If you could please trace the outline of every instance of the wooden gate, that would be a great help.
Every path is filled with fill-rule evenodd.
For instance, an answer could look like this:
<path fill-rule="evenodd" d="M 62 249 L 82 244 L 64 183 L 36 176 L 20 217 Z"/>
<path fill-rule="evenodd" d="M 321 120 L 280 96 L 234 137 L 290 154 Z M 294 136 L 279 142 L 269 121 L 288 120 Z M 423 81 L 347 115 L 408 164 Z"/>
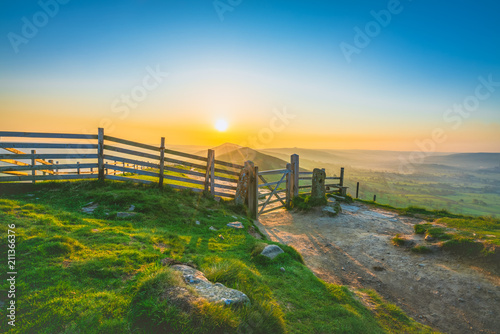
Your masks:
<path fill-rule="evenodd" d="M 258 177 L 257 181 L 258 203 L 258 215 L 262 214 L 282 208 L 289 207 L 291 195 L 290 192 L 290 182 L 291 168 L 290 164 L 287 164 L 287 169 L 281 169 L 257 172 Z"/>

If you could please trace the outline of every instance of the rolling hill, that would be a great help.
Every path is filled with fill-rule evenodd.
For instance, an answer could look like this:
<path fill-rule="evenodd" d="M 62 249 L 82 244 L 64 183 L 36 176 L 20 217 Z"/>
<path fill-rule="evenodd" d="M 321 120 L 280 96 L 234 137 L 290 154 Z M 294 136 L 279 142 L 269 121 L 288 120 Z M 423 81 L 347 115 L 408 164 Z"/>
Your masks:
<path fill-rule="evenodd" d="M 260 170 L 265 170 L 282 169 L 286 167 L 287 161 L 255 150 L 247 147 L 243 147 L 232 143 L 226 143 L 213 148 L 216 159 L 233 163 L 243 165 L 245 161 L 250 160 L 254 162 L 256 166 L 258 166 Z M 199 155 L 206 156 L 206 150 L 196 153 Z"/>

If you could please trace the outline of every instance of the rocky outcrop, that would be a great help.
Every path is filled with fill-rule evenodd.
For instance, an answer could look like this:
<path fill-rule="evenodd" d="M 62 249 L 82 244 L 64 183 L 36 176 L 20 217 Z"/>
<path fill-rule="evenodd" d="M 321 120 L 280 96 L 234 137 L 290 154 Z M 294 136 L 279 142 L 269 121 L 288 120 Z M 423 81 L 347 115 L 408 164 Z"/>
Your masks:
<path fill-rule="evenodd" d="M 217 303 L 235 307 L 249 304 L 250 302 L 249 298 L 242 292 L 237 290 L 226 287 L 220 283 L 213 283 L 208 280 L 202 272 L 189 266 L 176 264 L 170 267 L 172 269 L 181 272 L 182 275 L 186 284 L 194 288 L 201 298 L 205 299 L 212 303 Z M 182 289 L 180 289 L 181 294 L 176 295 L 176 300 L 181 304 L 189 303 L 190 300 L 194 300 L 193 296 Z M 185 303 L 178 299 L 186 299 Z"/>

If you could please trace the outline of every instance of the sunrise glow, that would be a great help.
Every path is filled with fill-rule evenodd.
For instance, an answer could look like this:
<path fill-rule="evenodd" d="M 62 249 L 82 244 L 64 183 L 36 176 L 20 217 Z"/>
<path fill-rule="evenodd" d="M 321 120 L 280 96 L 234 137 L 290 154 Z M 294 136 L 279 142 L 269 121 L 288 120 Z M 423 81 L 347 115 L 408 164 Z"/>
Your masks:
<path fill-rule="evenodd" d="M 215 124 L 215 128 L 219 131 L 221 132 L 225 132 L 227 130 L 228 126 L 228 122 L 224 119 L 218 119 Z"/>

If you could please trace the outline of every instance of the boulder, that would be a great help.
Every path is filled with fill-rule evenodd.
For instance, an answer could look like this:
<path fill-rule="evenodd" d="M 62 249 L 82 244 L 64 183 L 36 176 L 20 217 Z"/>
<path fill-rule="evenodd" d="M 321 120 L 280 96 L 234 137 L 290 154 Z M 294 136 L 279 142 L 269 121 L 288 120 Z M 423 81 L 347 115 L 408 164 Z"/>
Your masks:
<path fill-rule="evenodd" d="M 181 272 L 185 282 L 189 286 L 193 287 L 198 293 L 200 297 L 204 298 L 210 302 L 235 307 L 243 305 L 248 305 L 250 302 L 249 298 L 242 292 L 237 290 L 225 287 L 222 283 L 213 283 L 208 280 L 202 272 L 186 265 L 174 265 L 170 267 L 174 270 Z"/>
<path fill-rule="evenodd" d="M 265 247 L 261 253 L 261 255 L 265 256 L 271 259 L 273 259 L 278 255 L 285 252 L 278 246 L 276 245 L 269 245 Z"/>

